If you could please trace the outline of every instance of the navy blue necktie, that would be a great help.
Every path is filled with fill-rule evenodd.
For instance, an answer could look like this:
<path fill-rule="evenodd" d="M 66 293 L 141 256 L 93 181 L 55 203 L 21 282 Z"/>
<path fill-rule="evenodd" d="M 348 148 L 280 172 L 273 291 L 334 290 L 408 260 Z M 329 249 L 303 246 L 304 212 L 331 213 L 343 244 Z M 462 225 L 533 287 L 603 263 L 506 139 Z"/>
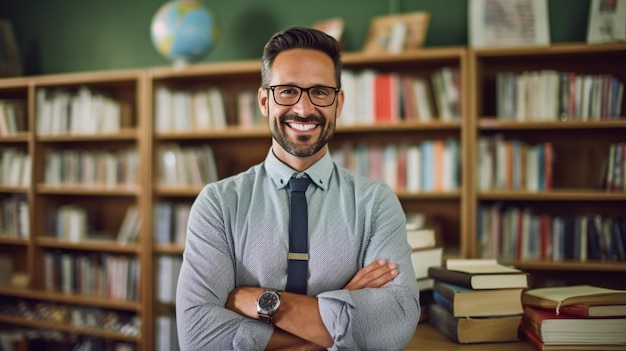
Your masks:
<path fill-rule="evenodd" d="M 287 291 L 306 295 L 307 288 L 308 268 L 308 219 L 307 206 L 305 192 L 311 180 L 306 178 L 291 178 L 289 182 L 290 198 L 289 246 L 288 263 L 288 272 L 286 290 Z"/>

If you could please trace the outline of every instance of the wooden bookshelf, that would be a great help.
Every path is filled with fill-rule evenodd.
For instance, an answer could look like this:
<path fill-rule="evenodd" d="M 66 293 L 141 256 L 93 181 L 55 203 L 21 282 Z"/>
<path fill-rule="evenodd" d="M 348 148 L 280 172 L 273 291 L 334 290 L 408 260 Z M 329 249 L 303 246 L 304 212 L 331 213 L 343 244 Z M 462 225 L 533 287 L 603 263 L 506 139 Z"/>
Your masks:
<path fill-rule="evenodd" d="M 170 145 L 192 149 L 207 146 L 212 150 L 219 179 L 242 171 L 264 159 L 270 147 L 270 135 L 264 122 L 243 126 L 237 120 L 241 110 L 237 99 L 242 92 L 253 91 L 255 101 L 260 79 L 260 63 L 251 61 L 194 65 L 178 70 L 167 67 L 111 72 L 94 72 L 33 77 L 0 79 L 0 99 L 20 99 L 27 105 L 27 130 L 0 137 L 0 152 L 10 147 L 22 150 L 33 158 L 28 185 L 0 185 L 0 200 L 18 196 L 27 200 L 30 232 L 23 239 L 11 233 L 0 234 L 0 253 L 12 256 L 15 271 L 29 277 L 26 288 L 0 288 L 0 298 L 20 298 L 76 306 L 87 306 L 133 313 L 142 320 L 141 336 L 129 337 L 106 331 L 85 331 L 71 327 L 22 320 L 18 317 L 0 314 L 1 323 L 71 332 L 133 343 L 140 350 L 152 350 L 157 334 L 156 317 L 175 313 L 171 303 L 159 303 L 156 292 L 159 282 L 158 261 L 160 256 L 180 257 L 184 248 L 179 242 L 156 242 L 160 225 L 155 214 L 159 203 L 190 205 L 203 187 L 197 184 L 165 184 L 161 178 L 161 148 Z M 445 257 L 481 257 L 477 233 L 479 207 L 496 203 L 530 208 L 555 215 L 597 213 L 606 216 L 626 216 L 626 192 L 608 192 L 598 187 L 600 165 L 607 156 L 609 144 L 626 140 L 626 118 L 594 121 L 504 121 L 496 112 L 496 76 L 501 71 L 521 72 L 546 69 L 565 70 L 588 74 L 612 74 L 626 82 L 626 44 L 595 45 L 569 44 L 547 47 L 469 50 L 461 47 L 423 49 L 400 54 L 369 55 L 350 53 L 344 54 L 344 69 L 356 72 L 367 70 L 426 78 L 429 83 L 432 75 L 447 66 L 458 70 L 459 113 L 456 119 L 444 121 L 436 113 L 431 121 L 400 119 L 367 123 L 339 124 L 331 148 L 333 155 L 344 144 L 384 145 L 419 144 L 427 140 L 456 139 L 459 146 L 459 187 L 449 190 L 410 191 L 398 189 L 397 194 L 406 212 L 421 212 L 440 221 Z M 47 291 L 45 287 L 45 253 L 51 250 L 73 254 L 119 255 L 136 259 L 141 266 L 138 299 L 131 301 L 110 300 L 102 297 Z M 498 189 L 479 190 L 477 169 L 479 137 L 498 134 L 528 142 L 552 141 L 555 147 L 553 188 L 548 191 L 534 191 Z M 40 90 L 77 93 L 83 86 L 104 93 L 119 104 L 122 124 L 118 131 L 97 133 L 44 133 L 39 128 L 42 118 L 38 98 Z M 46 167 L 50 150 L 101 150 L 114 153 L 130 147 L 136 150 L 139 163 L 136 183 L 105 186 L 89 184 L 46 184 Z M 116 242 L 113 236 L 107 241 L 85 239 L 74 242 L 53 238 L 45 219 L 50 209 L 70 203 L 77 203 L 91 210 L 96 220 L 96 231 L 116 233 L 129 206 L 136 204 L 143 219 L 137 242 L 124 245 Z M 219 128 L 163 129 L 157 120 L 160 88 L 183 94 L 207 90 L 214 87 L 222 93 L 226 124 Z M 559 277 L 573 282 L 582 279 L 626 289 L 624 262 L 520 259 L 501 257 L 506 262 L 531 272 L 537 285 L 554 283 L 549 278 Z M 457 349 L 439 335 L 421 325 L 408 349 Z M 525 343 L 515 343 L 519 350 L 530 349 Z"/>
<path fill-rule="evenodd" d="M 555 217 L 598 215 L 605 219 L 626 219 L 626 190 L 607 190 L 603 184 L 605 177 L 611 144 L 626 141 L 626 124 L 624 101 L 620 102 L 621 114 L 610 117 L 610 113 L 594 114 L 592 108 L 585 110 L 586 104 L 594 104 L 584 99 L 587 94 L 582 88 L 589 77 L 611 76 L 622 82 L 626 81 L 626 46 L 622 44 L 590 45 L 582 44 L 559 44 L 546 47 L 534 48 L 484 49 L 470 51 L 469 79 L 471 83 L 468 95 L 471 106 L 471 127 L 467 129 L 471 147 L 470 161 L 477 169 L 480 158 L 478 147 L 479 139 L 500 135 L 504 141 L 515 140 L 527 145 L 550 143 L 553 151 L 552 170 L 552 188 L 534 192 L 526 189 L 496 188 L 480 189 L 478 170 L 471 172 L 472 205 L 470 203 L 469 225 L 480 232 L 479 212 L 481 207 L 498 206 L 509 208 L 528 209 L 533 215 Z M 538 285 L 570 283 L 591 283 L 625 289 L 626 282 L 623 278 L 624 262 L 616 262 L 614 258 L 592 259 L 575 253 L 575 257 L 545 258 L 517 256 L 500 258 L 531 273 L 532 281 Z M 559 105 L 543 116 L 535 108 L 536 116 L 529 111 L 531 102 L 521 97 L 508 95 L 509 99 L 498 101 L 498 91 L 504 92 L 504 72 L 515 75 L 516 88 L 523 86 L 523 76 L 529 77 L 529 72 L 556 72 L 559 91 L 542 87 L 546 96 L 555 97 Z M 480 238 L 468 239 L 472 244 L 469 256 L 482 256 Z M 564 240 L 571 241 L 584 240 L 586 231 L 572 230 Z M 519 108 L 529 113 L 520 117 Z M 610 102 L 605 102 L 601 106 L 603 110 Z M 523 108 L 514 104 L 524 104 Z M 511 102 L 514 106 L 511 115 Z"/>

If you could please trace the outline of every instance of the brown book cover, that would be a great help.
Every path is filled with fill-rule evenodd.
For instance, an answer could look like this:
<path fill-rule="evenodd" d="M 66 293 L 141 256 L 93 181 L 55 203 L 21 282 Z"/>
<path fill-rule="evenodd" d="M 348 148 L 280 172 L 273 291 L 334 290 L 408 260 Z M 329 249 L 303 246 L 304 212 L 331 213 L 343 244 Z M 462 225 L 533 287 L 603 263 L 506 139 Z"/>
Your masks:
<path fill-rule="evenodd" d="M 449 311 L 439 304 L 435 303 L 429 306 L 429 323 L 435 327 L 440 332 L 456 342 L 463 344 L 476 343 L 519 341 L 518 330 L 522 319 L 521 315 L 510 316 L 467 318 L 463 317 L 455 318 Z"/>

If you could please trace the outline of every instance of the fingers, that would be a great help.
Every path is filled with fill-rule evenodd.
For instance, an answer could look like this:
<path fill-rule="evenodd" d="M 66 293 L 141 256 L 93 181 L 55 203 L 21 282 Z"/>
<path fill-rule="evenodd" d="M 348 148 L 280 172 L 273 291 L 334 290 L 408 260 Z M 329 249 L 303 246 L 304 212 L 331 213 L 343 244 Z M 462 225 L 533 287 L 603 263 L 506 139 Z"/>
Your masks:
<path fill-rule="evenodd" d="M 365 288 L 375 288 L 384 286 L 389 283 L 398 275 L 397 264 L 393 262 L 387 263 L 385 259 L 380 259 L 360 269 L 344 288 L 350 290 L 355 290 Z"/>

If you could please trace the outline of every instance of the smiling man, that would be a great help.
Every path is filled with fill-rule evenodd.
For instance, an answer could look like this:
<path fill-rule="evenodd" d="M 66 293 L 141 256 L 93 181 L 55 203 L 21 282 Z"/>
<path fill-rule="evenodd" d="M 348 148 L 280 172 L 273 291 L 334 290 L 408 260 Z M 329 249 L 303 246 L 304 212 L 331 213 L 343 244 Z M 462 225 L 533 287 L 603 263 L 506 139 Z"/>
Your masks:
<path fill-rule="evenodd" d="M 188 223 L 187 240 L 178 284 L 176 305 L 179 342 L 183 350 L 402 350 L 413 336 L 420 312 L 416 283 L 406 236 L 404 211 L 393 191 L 384 183 L 356 175 L 334 164 L 328 150 L 344 100 L 340 79 L 341 72 L 340 47 L 332 37 L 314 29 L 295 27 L 276 33 L 265 46 L 262 59 L 262 86 L 258 92 L 259 107 L 268 122 L 273 142 L 265 161 L 244 172 L 206 186 L 194 202 Z M 305 220 L 290 212 L 290 187 L 304 179 L 305 186 L 300 190 L 306 199 Z M 291 241 L 290 226 L 304 225 L 305 252 L 294 252 Z"/>

